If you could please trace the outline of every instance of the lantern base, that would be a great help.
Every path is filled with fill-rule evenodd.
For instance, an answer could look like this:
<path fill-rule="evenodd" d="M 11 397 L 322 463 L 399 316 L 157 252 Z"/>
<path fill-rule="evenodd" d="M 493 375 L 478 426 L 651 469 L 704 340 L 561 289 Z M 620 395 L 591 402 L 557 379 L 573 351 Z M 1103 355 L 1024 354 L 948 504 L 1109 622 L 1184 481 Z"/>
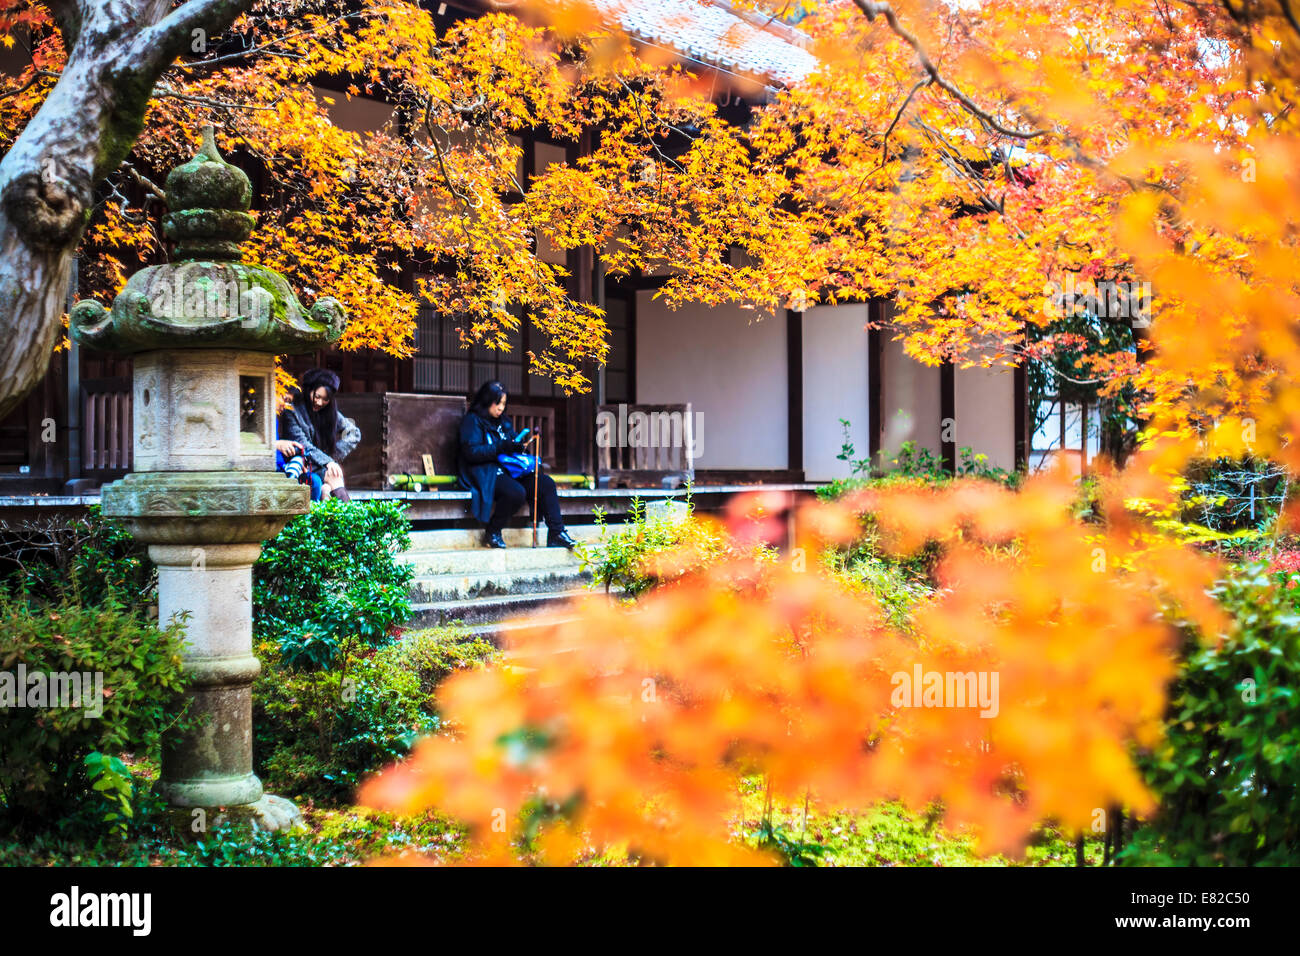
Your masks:
<path fill-rule="evenodd" d="M 231 806 L 187 807 L 175 806 L 166 811 L 165 819 L 169 820 L 171 832 L 182 841 L 201 839 L 213 830 L 228 825 L 236 831 L 236 835 L 246 836 L 248 831 L 287 832 L 307 828 L 300 810 L 287 798 L 266 794 L 255 802 Z"/>
<path fill-rule="evenodd" d="M 154 790 L 175 808 L 206 808 L 254 805 L 264 798 L 262 784 L 255 774 L 250 773 L 236 776 L 183 781 L 159 780 Z"/>

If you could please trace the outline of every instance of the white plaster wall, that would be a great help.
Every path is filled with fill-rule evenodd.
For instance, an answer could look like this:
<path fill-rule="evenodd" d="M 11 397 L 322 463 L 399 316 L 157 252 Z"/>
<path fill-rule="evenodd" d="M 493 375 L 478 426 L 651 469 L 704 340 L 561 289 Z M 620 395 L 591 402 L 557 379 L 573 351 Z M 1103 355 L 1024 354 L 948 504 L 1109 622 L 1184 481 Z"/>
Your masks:
<path fill-rule="evenodd" d="M 936 457 L 941 454 L 940 371 L 939 366 L 926 366 L 907 356 L 901 342 L 887 339 L 883 342 L 881 359 L 882 395 L 881 423 L 883 431 L 881 445 L 886 469 L 904 441 L 911 440 L 921 447 L 930 449 Z"/>
<path fill-rule="evenodd" d="M 731 305 L 712 306 L 686 305 L 674 312 L 644 289 L 636 294 L 636 401 L 644 403 L 692 403 L 696 418 L 696 428 L 702 451 L 695 463 L 696 469 L 782 469 L 788 467 L 787 345 L 785 317 L 756 319 L 757 313 Z"/>
<path fill-rule="evenodd" d="M 849 476 L 851 469 L 848 462 L 836 460 L 843 443 L 843 430 L 838 419 L 847 419 L 850 423 L 849 435 L 855 450 L 855 458 L 864 459 L 869 455 L 869 389 L 868 305 L 816 306 L 804 314 L 802 332 L 803 354 L 803 461 L 806 481 L 826 481 Z"/>
<path fill-rule="evenodd" d="M 1015 406 L 1014 371 L 1008 368 L 980 368 L 956 369 L 954 386 L 955 436 L 957 449 L 968 446 L 976 453 L 986 454 L 991 465 L 1011 470 L 1015 467 Z"/>

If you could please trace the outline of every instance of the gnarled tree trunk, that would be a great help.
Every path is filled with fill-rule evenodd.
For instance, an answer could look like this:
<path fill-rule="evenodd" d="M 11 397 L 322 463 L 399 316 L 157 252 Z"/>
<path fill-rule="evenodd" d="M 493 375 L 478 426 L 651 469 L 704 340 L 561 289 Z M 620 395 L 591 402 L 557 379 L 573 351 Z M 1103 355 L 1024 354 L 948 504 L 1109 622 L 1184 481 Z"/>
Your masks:
<path fill-rule="evenodd" d="M 95 188 L 125 159 L 141 130 L 148 101 L 158 76 L 190 45 L 197 29 L 210 35 L 226 28 L 253 0 L 189 0 L 171 11 L 171 0 L 46 0 L 68 47 L 68 63 L 52 91 L 0 163 L 0 351 L 0 419 L 38 383 L 46 371 L 63 312 L 71 261 L 93 208 Z"/>

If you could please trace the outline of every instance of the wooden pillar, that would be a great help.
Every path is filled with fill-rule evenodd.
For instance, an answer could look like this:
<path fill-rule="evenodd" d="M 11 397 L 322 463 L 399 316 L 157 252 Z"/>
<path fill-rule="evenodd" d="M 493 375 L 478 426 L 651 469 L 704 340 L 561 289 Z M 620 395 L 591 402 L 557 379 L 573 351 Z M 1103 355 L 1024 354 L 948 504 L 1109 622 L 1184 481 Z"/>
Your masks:
<path fill-rule="evenodd" d="M 803 313 L 786 309 L 787 339 L 787 398 L 788 418 L 787 441 L 787 468 L 796 474 L 791 480 L 803 481 L 803 394 Z"/>
<path fill-rule="evenodd" d="M 883 321 L 884 305 L 883 300 L 874 300 L 868 304 L 868 380 L 869 398 L 868 403 L 869 455 L 873 469 L 880 470 L 884 466 L 880 459 L 882 441 L 884 388 L 882 352 L 883 354 L 883 333 L 879 325 Z"/>
<path fill-rule="evenodd" d="M 593 388 L 584 393 L 568 396 L 563 411 L 565 418 L 567 471 L 590 475 L 594 473 L 595 457 L 595 399 L 594 384 L 601 371 L 595 362 L 590 362 L 586 367 L 587 377 L 593 381 Z M 589 247 L 583 247 L 569 253 L 570 292 L 578 301 L 595 302 L 594 281 L 594 251 Z"/>
<path fill-rule="evenodd" d="M 951 361 L 945 361 L 940 367 L 940 438 L 941 456 L 944 467 L 951 473 L 956 474 L 957 458 L 955 392 L 955 364 Z M 945 440 L 945 435 L 951 435 L 950 439 Z"/>
<path fill-rule="evenodd" d="M 1014 464 L 1017 469 L 1027 468 L 1029 449 L 1027 375 L 1027 371 L 1023 362 L 1016 366 L 1013 374 L 1015 443 L 1014 444 Z"/>

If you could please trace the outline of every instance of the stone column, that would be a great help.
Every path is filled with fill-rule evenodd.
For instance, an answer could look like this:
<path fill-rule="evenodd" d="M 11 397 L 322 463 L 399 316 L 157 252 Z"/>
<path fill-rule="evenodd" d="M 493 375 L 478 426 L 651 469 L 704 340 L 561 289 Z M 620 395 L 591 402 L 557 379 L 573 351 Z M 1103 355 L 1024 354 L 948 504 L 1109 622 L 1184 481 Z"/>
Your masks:
<path fill-rule="evenodd" d="M 290 518 L 308 509 L 307 489 L 274 470 L 251 472 L 135 472 L 103 489 L 104 514 L 122 520 L 136 538 L 146 542 L 159 574 L 159 620 L 165 623 L 181 613 L 185 630 L 184 670 L 191 681 L 187 694 L 192 730 L 169 737 L 164 743 L 158 792 L 175 808 L 240 808 L 266 830 L 295 825 L 300 816 L 290 802 L 264 794 L 252 765 L 252 684 L 261 667 L 252 652 L 252 567 L 260 554 L 262 541 L 275 535 Z"/>
<path fill-rule="evenodd" d="M 191 681 L 191 709 L 204 718 L 204 723 L 186 734 L 164 742 L 163 771 L 157 790 L 175 807 L 209 807 L 257 803 L 264 793 L 252 766 L 251 686 L 261 667 L 251 650 L 252 566 L 260 554 L 260 544 L 225 545 L 150 545 L 148 553 L 159 569 L 159 620 L 168 621 L 174 613 L 189 612 L 186 628 L 188 642 L 182 661 Z"/>

